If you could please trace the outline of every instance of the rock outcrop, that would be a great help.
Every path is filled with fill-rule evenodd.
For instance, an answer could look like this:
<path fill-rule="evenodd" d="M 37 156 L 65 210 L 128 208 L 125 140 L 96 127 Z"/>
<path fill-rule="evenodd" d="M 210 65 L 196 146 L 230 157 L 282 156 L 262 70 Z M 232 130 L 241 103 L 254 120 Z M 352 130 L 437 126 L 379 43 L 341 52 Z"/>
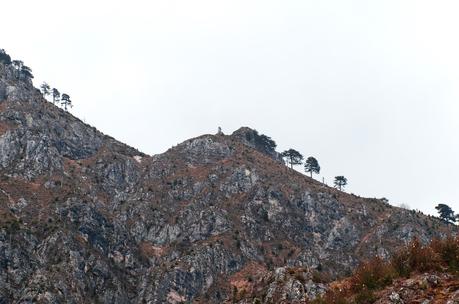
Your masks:
<path fill-rule="evenodd" d="M 309 273 L 320 271 L 332 277 L 338 277 L 346 273 L 364 259 L 375 254 L 390 255 L 398 245 L 416 236 L 425 241 L 445 233 L 451 229 L 437 220 L 416 212 L 393 207 L 378 199 L 367 199 L 337 191 L 284 166 L 276 151 L 267 151 L 253 139 L 254 131 L 246 128 L 229 135 L 206 135 L 189 140 L 159 155 L 148 156 L 105 135 L 44 99 L 29 79 L 17 79 L 11 66 L 0 63 L 0 303 L 174 303 L 187 302 L 216 303 L 230 300 L 241 291 L 229 279 L 242 275 L 250 265 L 261 265 L 268 275 L 281 276 L 279 267 L 302 267 Z M 319 292 L 321 287 L 309 285 L 305 272 L 305 281 L 298 285 L 296 295 L 282 290 L 275 284 L 271 286 L 272 294 L 292 297 Z"/>

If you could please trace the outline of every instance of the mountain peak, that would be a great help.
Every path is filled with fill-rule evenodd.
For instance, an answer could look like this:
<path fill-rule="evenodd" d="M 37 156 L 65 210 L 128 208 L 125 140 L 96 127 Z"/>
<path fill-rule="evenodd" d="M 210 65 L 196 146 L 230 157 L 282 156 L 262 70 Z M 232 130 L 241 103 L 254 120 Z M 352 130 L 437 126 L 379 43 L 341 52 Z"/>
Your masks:
<path fill-rule="evenodd" d="M 12 64 L 5 64 L 0 61 L 0 102 L 1 102 L 7 99 L 11 101 L 16 101 L 32 102 L 37 101 L 37 98 L 41 100 L 41 95 L 39 91 L 33 87 L 32 79 L 26 75 L 22 74 L 20 70 L 15 69 Z"/>
<path fill-rule="evenodd" d="M 104 147 L 115 153 L 125 154 L 130 156 L 143 154 L 103 134 L 93 127 L 86 124 L 68 112 L 47 101 L 38 89 L 34 88 L 30 79 L 16 74 L 15 69 L 10 65 L 0 63 L 0 162 L 3 169 L 15 175 L 22 174 L 29 179 L 62 170 L 66 160 L 80 160 L 89 158 L 93 156 Z"/>
<path fill-rule="evenodd" d="M 395 252 L 398 245 L 416 237 L 425 242 L 454 229 L 445 223 L 417 212 L 395 208 L 379 200 L 362 198 L 330 188 L 283 165 L 273 139 L 247 127 L 240 128 L 231 135 L 204 135 L 184 142 L 160 155 L 148 157 L 104 134 L 46 100 L 29 80 L 17 76 L 9 65 L 0 64 L 0 208 L 0 266 L 0 303 L 30 302 L 173 303 L 185 302 L 218 303 L 234 300 L 259 273 L 272 273 L 278 277 L 291 279 L 286 267 L 300 266 L 308 279 L 316 271 L 332 277 L 339 277 L 351 270 L 363 260 L 376 254 L 385 258 Z M 316 286 L 304 281 L 297 287 L 306 290 Z"/>

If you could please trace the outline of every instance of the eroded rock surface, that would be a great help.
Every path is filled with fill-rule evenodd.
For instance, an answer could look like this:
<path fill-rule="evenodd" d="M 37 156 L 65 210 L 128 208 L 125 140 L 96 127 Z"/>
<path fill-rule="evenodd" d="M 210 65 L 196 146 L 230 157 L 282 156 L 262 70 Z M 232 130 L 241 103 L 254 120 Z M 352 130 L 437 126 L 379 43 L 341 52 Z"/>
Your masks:
<path fill-rule="evenodd" d="M 446 232 L 448 228 L 437 220 L 417 213 L 393 207 L 380 200 L 360 198 L 325 186 L 284 166 L 275 151 L 264 151 L 252 139 L 253 132 L 245 127 L 232 135 L 206 135 L 186 141 L 162 154 L 150 157 L 105 135 L 44 99 L 29 79 L 17 79 L 11 66 L 0 64 L 0 303 L 175 303 L 186 302 L 217 303 L 230 300 L 239 295 L 245 283 L 231 284 L 230 278 L 242 277 L 250 265 L 260 265 L 266 275 L 277 277 L 289 266 L 307 268 L 304 281 L 288 276 L 293 289 L 287 291 L 274 283 L 269 286 L 271 295 L 296 299 L 321 292 L 321 287 L 308 282 L 307 276 L 317 270 L 333 277 L 345 274 L 363 259 L 375 254 L 388 255 L 400 244 L 415 236 L 425 241 Z M 245 282 L 245 277 L 233 282 Z"/>

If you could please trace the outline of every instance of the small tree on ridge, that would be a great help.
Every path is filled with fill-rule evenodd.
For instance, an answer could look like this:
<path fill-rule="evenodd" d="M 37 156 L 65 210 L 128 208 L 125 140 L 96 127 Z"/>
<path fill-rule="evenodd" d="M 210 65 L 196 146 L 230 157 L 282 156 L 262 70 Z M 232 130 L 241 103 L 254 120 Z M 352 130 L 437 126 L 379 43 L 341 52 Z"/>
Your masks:
<path fill-rule="evenodd" d="M 305 172 L 310 173 L 310 177 L 312 178 L 312 174 L 314 173 L 319 174 L 321 169 L 319 164 L 316 158 L 312 157 L 308 157 L 305 163 L 304 168 L 305 168 Z"/>
<path fill-rule="evenodd" d="M 290 149 L 283 152 L 282 152 L 281 156 L 286 159 L 287 164 L 289 164 L 292 169 L 293 167 L 293 165 L 298 165 L 302 164 L 303 159 L 303 155 L 297 151 L 293 149 Z"/>
<path fill-rule="evenodd" d="M 41 91 L 43 95 L 45 98 L 51 94 L 51 89 L 49 85 L 45 82 L 43 82 L 40 86 Z"/>
<path fill-rule="evenodd" d="M 59 91 L 55 88 L 53 88 L 52 91 L 53 103 L 56 104 L 60 101 L 60 97 L 61 95 Z"/>
<path fill-rule="evenodd" d="M 334 182 L 335 187 L 336 187 L 341 191 L 347 184 L 347 178 L 346 178 L 343 176 L 336 176 Z"/>
<path fill-rule="evenodd" d="M 11 64 L 11 58 L 6 52 L 4 49 L 0 49 L 0 62 L 9 65 L 7 64 Z"/>
<path fill-rule="evenodd" d="M 447 205 L 445 204 L 438 204 L 435 208 L 438 212 L 441 219 L 447 222 L 452 222 L 453 224 L 456 220 L 456 217 L 453 210 Z"/>
<path fill-rule="evenodd" d="M 66 112 L 68 109 L 68 107 L 73 107 L 72 103 L 70 99 L 70 96 L 68 94 L 64 93 L 63 93 L 61 97 L 61 104 Z"/>

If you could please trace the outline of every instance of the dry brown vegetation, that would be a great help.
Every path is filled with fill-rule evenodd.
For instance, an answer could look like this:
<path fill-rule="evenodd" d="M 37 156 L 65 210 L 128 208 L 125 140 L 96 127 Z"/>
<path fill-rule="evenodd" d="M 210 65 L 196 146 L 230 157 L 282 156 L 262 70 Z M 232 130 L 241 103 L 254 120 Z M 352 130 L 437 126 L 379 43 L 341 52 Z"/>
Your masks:
<path fill-rule="evenodd" d="M 450 236 L 442 240 L 436 239 L 432 241 L 429 245 L 423 245 L 416 239 L 401 249 L 389 260 L 383 260 L 378 257 L 366 262 L 359 266 L 351 277 L 331 285 L 330 290 L 322 297 L 311 302 L 311 304 L 361 304 L 374 303 L 379 299 L 378 292 L 397 281 L 422 273 L 430 272 L 431 273 L 447 273 L 456 277 L 459 273 L 459 237 L 454 237 Z"/>

